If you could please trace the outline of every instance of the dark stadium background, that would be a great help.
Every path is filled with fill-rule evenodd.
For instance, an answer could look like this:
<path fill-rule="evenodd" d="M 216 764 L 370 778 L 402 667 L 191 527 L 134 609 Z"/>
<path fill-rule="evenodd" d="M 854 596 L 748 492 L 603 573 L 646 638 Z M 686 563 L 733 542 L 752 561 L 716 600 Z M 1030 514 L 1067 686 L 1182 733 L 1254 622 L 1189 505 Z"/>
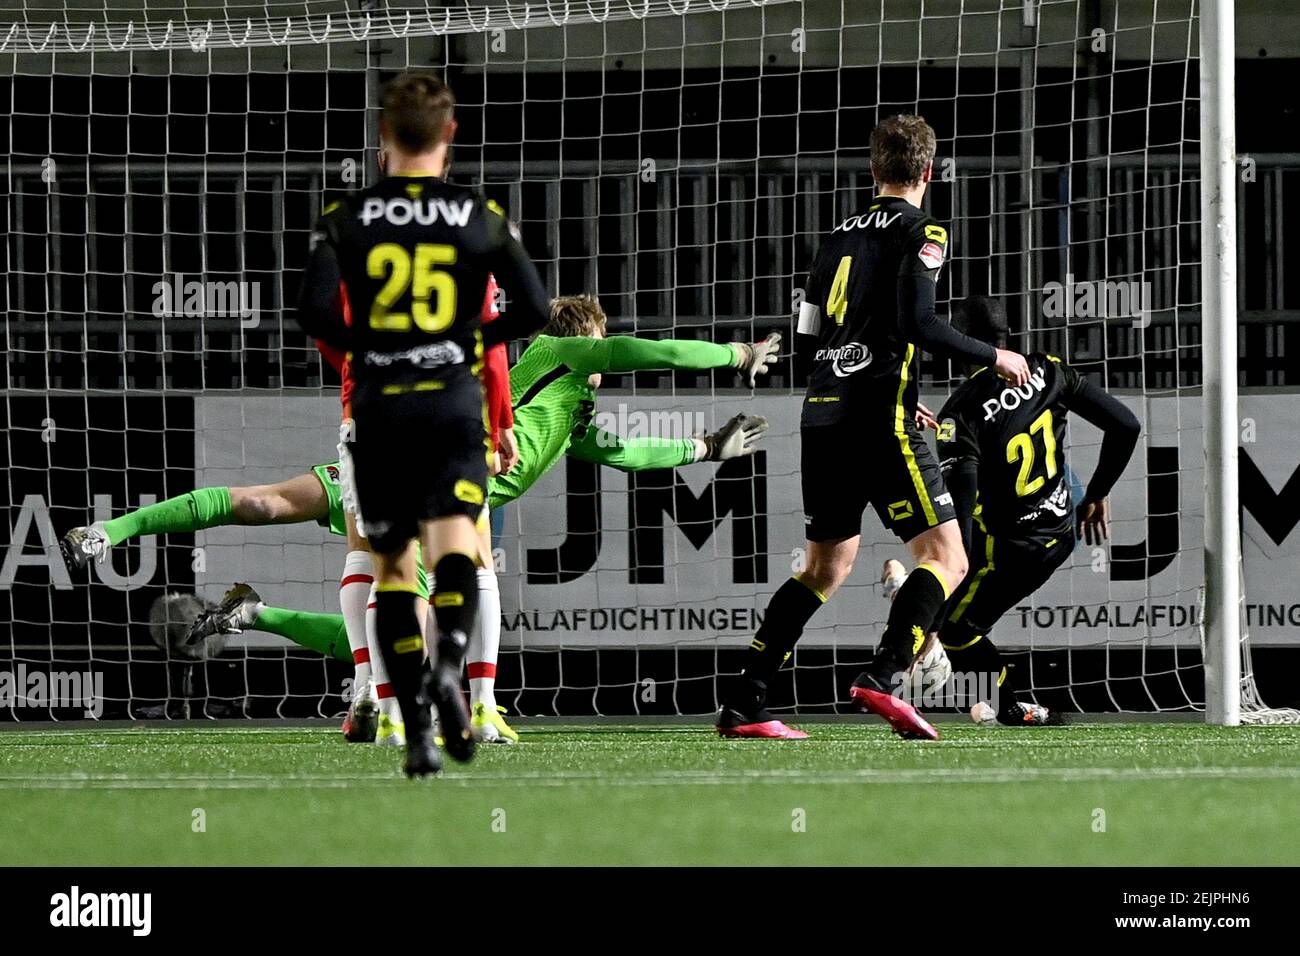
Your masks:
<path fill-rule="evenodd" d="M 242 331 L 229 319 L 162 326 L 149 310 L 168 244 L 170 271 L 200 273 L 201 231 L 216 236 L 206 250 L 209 277 L 236 276 L 241 253 L 246 277 L 277 291 L 272 308 L 288 315 L 320 190 L 289 173 L 282 219 L 271 202 L 248 201 L 238 249 L 233 197 L 244 187 L 251 201 L 268 194 L 278 166 L 314 164 L 327 171 L 364 156 L 365 76 L 346 72 L 204 76 L 0 76 L 0 104 L 13 115 L 0 131 L 0 149 L 15 166 L 55 160 L 58 180 L 0 178 L 6 222 L 23 224 L 3 237 L 8 269 L 0 294 L 5 323 L 3 388 L 52 390 L 51 397 L 12 394 L 0 408 L 7 441 L 0 444 L 9 528 L 25 494 L 46 495 L 57 530 L 91 520 L 84 506 L 87 472 L 119 502 L 143 492 L 167 498 L 194 487 L 192 394 L 203 390 L 317 389 L 335 385 L 310 342 L 287 322 Z M 862 161 L 878 105 L 914 103 L 915 68 L 804 73 L 767 70 L 531 73 L 524 78 L 453 68 L 446 71 L 460 102 L 454 178 L 474 182 L 481 163 L 497 164 L 486 191 L 509 203 L 506 184 L 532 164 L 590 159 L 614 166 L 647 156 L 731 158 L 752 171 L 796 134 L 803 152 L 823 150 Z M 156 708 L 174 696 L 183 665 L 166 661 L 137 625 L 164 588 L 189 585 L 192 536 L 174 535 L 161 544 L 156 584 L 125 594 L 102 587 L 53 593 L 39 568 L 0 595 L 0 625 L 20 645 L 61 647 L 53 666 L 75 667 L 94 651 L 95 667 L 107 676 L 106 696 Z M 617 330 L 665 309 L 660 291 L 620 292 L 627 229 L 654 230 L 655 186 L 645 185 L 636 222 L 602 221 L 592 249 L 579 190 L 561 186 L 559 227 L 549 228 L 541 188 L 525 181 L 510 210 L 551 289 L 574 291 L 588 280 L 593 251 L 596 283 Z M 699 289 L 710 287 L 720 324 L 677 325 L 672 334 L 727 339 L 774 327 L 790 332 L 787 282 L 755 273 L 746 235 L 697 233 L 683 216 L 677 240 L 718 245 L 717 274 L 692 273 L 689 261 L 678 266 L 675 311 L 697 316 Z M 531 679 L 554 688 L 561 664 L 571 684 L 624 685 L 655 676 L 678 687 L 639 713 L 712 710 L 715 651 L 642 649 L 535 653 L 526 663 Z M 245 693 L 254 694 L 253 716 L 308 716 L 343 708 L 330 694 L 346 670 L 330 662 L 329 681 L 318 663 L 251 651 L 252 657 L 197 665 L 195 693 L 219 699 L 214 713 L 240 709 Z M 959 128 L 953 128 L 954 72 L 922 68 L 920 109 L 938 128 L 941 156 L 1017 155 L 1016 129 L 1005 126 L 1019 107 L 1015 77 L 963 67 Z M 1159 650 L 1076 650 L 1017 655 L 1017 664 L 1052 675 L 1031 683 L 1097 682 L 1074 695 L 1088 709 L 1149 708 L 1148 695 L 1181 703 L 1183 690 L 1154 680 L 1114 681 L 1116 674 L 1163 671 Z M 1240 384 L 1300 386 L 1300 351 L 1281 348 L 1287 324 L 1266 314 L 1261 277 L 1272 250 L 1259 224 L 1262 198 L 1246 195 L 1243 272 L 1247 313 Z M 1295 61 L 1263 58 L 1238 63 L 1238 145 L 1241 153 L 1300 151 L 1300 95 Z M 1151 71 L 1151 112 L 1098 120 L 1118 148 L 1177 143 L 1197 128 L 1195 64 Z M 1200 358 L 1195 327 L 1173 348 L 1143 347 L 1109 329 L 1108 385 L 1125 388 L 1198 385 Z M 631 693 L 621 688 L 524 693 L 513 702 L 522 713 L 631 713 Z M 1147 104 L 1147 73 L 1104 62 L 1093 82 L 1102 102 Z M 1255 648 L 1255 672 L 1264 698 L 1281 706 L 1294 702 L 1294 682 L 1283 674 L 1295 651 Z M 1066 70 L 1039 74 L 1038 115 L 1074 115 L 1069 100 L 1085 87 Z M 1047 162 L 1080 155 L 1083 123 L 1039 128 L 1036 147 Z M 645 375 L 636 386 L 731 389 L 729 377 Z M 844 686 L 859 662 L 841 649 L 832 668 L 812 667 L 805 679 Z M 47 416 L 86 439 L 46 446 L 38 423 Z M 519 684 L 520 655 L 506 647 L 499 679 L 505 697 Z M 838 133 L 822 113 L 799 115 L 802 102 L 841 102 Z M 802 385 L 799 370 L 782 365 L 763 387 L 781 391 Z M 1063 202 L 1043 215 L 1080 220 L 1104 197 L 1087 204 Z M 201 174 L 203 162 L 248 163 L 248 177 Z M 794 275 L 803 272 L 817 239 L 809 234 L 793 242 Z M 618 108 L 620 83 L 630 92 L 645 86 L 642 115 Z M 722 97 L 682 97 L 682 85 L 720 83 Z M 932 209 L 949 219 L 952 190 L 936 182 Z M 50 189 L 70 198 L 57 224 L 46 219 Z M 127 232 L 132 235 L 135 281 L 123 281 Z M 1278 310 L 1300 309 L 1300 283 L 1292 283 Z M 95 194 L 95 233 L 85 237 L 86 193 Z M 812 649 L 800 661 L 828 665 L 832 652 Z M 943 383 L 949 371 L 932 362 L 925 376 Z M 166 162 L 165 177 L 130 171 Z M 1300 226 L 1300 204 L 1290 203 L 1287 226 Z M 58 243 L 61 273 L 50 272 L 51 246 Z M 1017 287 L 1014 229 L 1009 284 Z M 800 205 L 790 198 L 789 215 L 799 229 Z M 657 261 L 648 253 L 639 274 L 653 273 Z M 287 677 L 297 696 L 280 702 Z M 482 147 L 485 127 L 501 145 Z M 1069 707 L 1049 693 L 1040 702 Z"/>

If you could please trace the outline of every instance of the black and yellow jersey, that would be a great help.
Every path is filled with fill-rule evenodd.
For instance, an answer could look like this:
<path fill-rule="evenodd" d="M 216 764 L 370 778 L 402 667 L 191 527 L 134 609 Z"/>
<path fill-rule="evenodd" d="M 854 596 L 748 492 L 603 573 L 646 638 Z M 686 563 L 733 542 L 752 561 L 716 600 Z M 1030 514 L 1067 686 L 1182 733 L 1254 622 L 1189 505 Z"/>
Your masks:
<path fill-rule="evenodd" d="M 823 240 L 808 276 L 799 320 L 800 350 L 812 359 L 802 418 L 805 427 L 887 415 L 891 423 L 900 404 L 909 419 L 917 402 L 917 381 L 921 349 L 968 358 L 981 365 L 993 362 L 993 349 L 957 333 L 934 317 L 935 284 L 948 252 L 948 231 L 927 213 L 899 196 L 878 197 L 864 213 L 847 218 Z M 803 344 L 803 336 L 815 339 L 811 344 Z"/>
<path fill-rule="evenodd" d="M 388 394 L 474 374 L 484 342 L 503 341 L 539 328 L 546 320 L 549 303 L 536 271 L 506 219 L 475 192 L 431 176 L 392 176 L 328 205 L 312 233 L 313 247 L 299 302 L 299 321 L 310 334 L 351 353 L 351 372 L 359 393 L 378 383 Z M 513 299 L 509 313 L 480 329 L 482 304 L 491 274 Z"/>
<path fill-rule="evenodd" d="M 1030 380 L 1018 388 L 999 378 L 991 369 L 980 369 L 956 389 L 938 414 L 938 447 L 942 469 L 957 499 L 963 497 L 952 473 L 961 466 L 974 467 L 977 491 L 974 515 L 991 535 L 1015 538 L 1051 538 L 1072 533 L 1074 510 L 1066 468 L 1067 414 L 1073 411 L 1104 430 L 1103 448 L 1084 500 L 1099 500 L 1107 495 L 1127 463 L 1138 436 L 1138 421 L 1120 402 L 1085 380 L 1076 369 L 1051 354 L 1029 353 Z"/>
<path fill-rule="evenodd" d="M 977 462 L 980 516 L 993 534 L 1004 533 L 1020 526 L 1052 534 L 1071 524 L 1073 513 L 1070 488 L 1065 469 L 1066 428 L 1069 397 L 1077 392 L 1081 379 L 1074 369 L 1053 356 L 1033 352 L 1027 358 L 1031 376 L 1024 386 L 1014 387 L 987 368 L 979 370 L 955 390 L 938 415 L 938 446 L 941 464 L 946 473 L 958 460 Z"/>

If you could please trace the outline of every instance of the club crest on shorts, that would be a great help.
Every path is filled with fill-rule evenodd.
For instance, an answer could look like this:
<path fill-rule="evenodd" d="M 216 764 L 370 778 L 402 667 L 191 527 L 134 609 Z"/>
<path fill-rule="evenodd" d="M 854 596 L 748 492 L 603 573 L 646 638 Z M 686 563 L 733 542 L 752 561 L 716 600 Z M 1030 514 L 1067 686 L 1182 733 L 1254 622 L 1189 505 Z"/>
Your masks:
<path fill-rule="evenodd" d="M 900 521 L 912 517 L 913 511 L 911 501 L 903 500 L 888 505 L 888 513 L 891 520 L 896 521 Z"/>
<path fill-rule="evenodd" d="M 482 488 L 476 483 L 463 479 L 458 479 L 454 485 L 453 494 L 459 500 L 470 504 L 479 505 L 484 502 L 484 493 Z"/>

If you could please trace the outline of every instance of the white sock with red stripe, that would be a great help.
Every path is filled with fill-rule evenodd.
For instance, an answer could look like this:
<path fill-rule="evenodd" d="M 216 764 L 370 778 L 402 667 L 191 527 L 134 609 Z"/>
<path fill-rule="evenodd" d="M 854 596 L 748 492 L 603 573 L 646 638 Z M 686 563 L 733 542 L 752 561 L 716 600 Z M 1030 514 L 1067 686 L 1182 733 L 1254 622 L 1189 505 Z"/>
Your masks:
<path fill-rule="evenodd" d="M 396 722 L 401 722 L 402 718 L 399 706 L 387 674 L 382 654 L 378 643 L 376 621 L 375 592 L 373 584 L 368 593 L 368 602 L 365 618 L 365 629 L 371 660 L 371 667 L 381 714 Z"/>
<path fill-rule="evenodd" d="M 497 578 L 494 567 L 478 568 L 479 613 L 467 647 L 468 674 L 471 693 L 471 705 L 481 702 L 490 710 L 496 706 L 494 692 L 500 643 L 501 623 L 501 603 Z"/>
<path fill-rule="evenodd" d="M 351 551 L 346 555 L 340 586 L 339 601 L 355 669 L 355 684 L 358 691 L 372 678 L 372 656 L 367 639 L 366 613 L 374 580 L 371 553 L 364 551 Z"/>

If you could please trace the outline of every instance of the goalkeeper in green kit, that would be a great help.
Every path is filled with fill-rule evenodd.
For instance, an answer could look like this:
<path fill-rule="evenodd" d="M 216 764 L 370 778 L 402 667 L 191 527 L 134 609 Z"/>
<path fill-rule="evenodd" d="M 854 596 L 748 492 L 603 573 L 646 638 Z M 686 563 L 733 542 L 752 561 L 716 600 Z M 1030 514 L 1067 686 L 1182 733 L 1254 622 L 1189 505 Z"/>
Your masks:
<path fill-rule="evenodd" d="M 564 455 L 629 471 L 678 467 L 702 461 L 720 461 L 752 453 L 768 426 L 763 418 L 739 414 L 709 436 L 678 439 L 646 438 L 626 439 L 594 427 L 595 392 L 603 372 L 735 368 L 750 387 L 777 357 L 781 339 L 776 333 L 755 344 L 605 337 L 606 316 L 597 299 L 584 295 L 555 299 L 548 324 L 527 348 L 510 374 L 518 460 L 508 471 L 489 478 L 489 505 L 494 508 L 519 498 Z M 276 485 L 239 488 L 202 489 L 134 511 L 112 521 L 74 529 L 63 539 L 63 550 L 70 567 L 82 567 L 91 559 L 103 561 L 110 548 L 140 535 L 189 532 L 217 526 L 275 524 L 314 521 L 338 534 L 344 526 L 341 499 L 325 465 Z M 202 616 L 191 631 L 191 640 L 249 629 L 265 629 L 325 654 L 348 660 L 341 616 L 267 607 L 252 588 L 238 584 L 217 607 Z M 500 597 L 491 560 L 478 570 L 481 610 L 467 660 L 471 692 L 471 720 L 474 731 L 485 742 L 513 742 L 518 736 L 499 715 L 493 693 L 500 636 Z M 380 725 L 381 742 L 399 743 L 400 716 L 385 713 Z M 375 673 L 381 705 L 386 703 L 383 674 Z M 371 664 L 376 665 L 380 655 L 372 649 Z"/>
<path fill-rule="evenodd" d="M 494 508 L 520 497 L 564 455 L 629 471 L 676 467 L 706 460 L 718 461 L 754 450 L 744 435 L 766 431 L 766 420 L 739 415 L 715 434 L 701 438 L 627 440 L 592 426 L 595 408 L 595 393 L 603 372 L 619 373 L 658 369 L 691 370 L 736 367 L 751 387 L 777 355 L 781 337 L 775 333 L 753 345 L 738 343 L 726 345 L 687 340 L 646 340 L 625 336 L 605 337 L 606 316 L 596 297 L 584 295 L 555 299 L 549 321 L 511 370 L 511 389 L 519 462 L 513 469 L 490 479 L 489 502 Z M 728 439 L 735 445 L 730 454 L 723 451 Z"/>

